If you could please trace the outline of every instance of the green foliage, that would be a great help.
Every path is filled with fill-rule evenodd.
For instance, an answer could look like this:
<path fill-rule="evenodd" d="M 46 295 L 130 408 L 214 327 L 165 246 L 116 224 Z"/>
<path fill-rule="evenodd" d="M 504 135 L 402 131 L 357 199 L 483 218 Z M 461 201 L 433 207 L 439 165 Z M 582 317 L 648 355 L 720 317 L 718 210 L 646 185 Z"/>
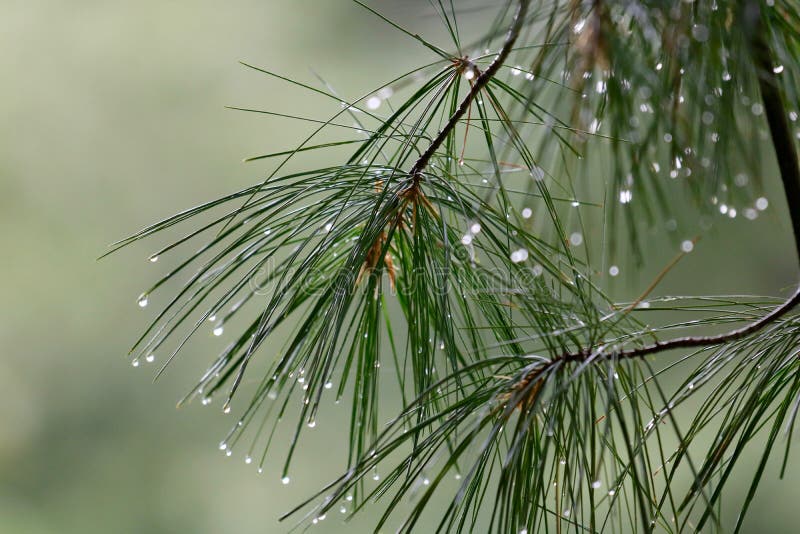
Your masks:
<path fill-rule="evenodd" d="M 353 513 L 365 505 L 387 510 L 376 530 L 391 520 L 410 532 L 422 514 L 435 507 L 441 531 L 677 531 L 724 527 L 723 490 L 745 447 L 759 435 L 768 441 L 743 505 L 746 512 L 777 439 L 793 432 L 800 389 L 796 318 L 787 313 L 799 297 L 781 306 L 773 299 L 705 297 L 647 299 L 655 284 L 633 303 L 616 303 L 603 292 L 612 258 L 630 258 L 626 267 L 644 262 L 643 229 L 668 227 L 683 237 L 694 227 L 674 218 L 674 205 L 689 202 L 700 215 L 745 204 L 748 219 L 765 206 L 755 202 L 768 127 L 776 147 L 792 146 L 781 168 L 784 188 L 800 182 L 789 124 L 797 119 L 800 12 L 794 2 L 682 1 L 500 1 L 480 4 L 486 35 L 466 43 L 458 24 L 476 5 L 431 0 L 452 42 L 442 47 L 357 2 L 390 26 L 416 39 L 435 59 L 348 102 L 324 82 L 314 87 L 257 67 L 247 66 L 343 105 L 330 119 L 318 120 L 269 111 L 246 110 L 316 123 L 315 131 L 294 149 L 250 158 L 279 161 L 264 182 L 175 215 L 116 244 L 114 250 L 188 222 L 194 228 L 155 255 L 178 254 L 178 264 L 143 297 L 183 275 L 185 282 L 134 345 L 135 359 L 169 349 L 165 367 L 205 323 L 240 325 L 230 345 L 216 358 L 182 402 L 219 395 L 242 414 L 220 448 L 230 449 L 247 440 L 265 463 L 277 422 L 290 416 L 296 426 L 283 469 L 288 475 L 296 443 L 330 398 L 350 404 L 349 455 L 343 474 L 300 508 L 317 518 L 354 496 Z M 314 150 L 335 152 L 329 167 L 286 173 L 286 164 Z M 656 312 L 681 319 L 654 327 L 641 315 Z M 403 405 L 387 406 L 380 392 L 398 388 Z M 674 263 L 691 250 L 694 240 L 684 237 Z M 178 246 L 201 240 L 198 251 L 179 255 Z M 678 389 L 667 390 L 665 375 L 682 377 Z M 701 407 L 691 414 L 680 409 L 699 397 Z M 729 326 L 741 328 L 713 336 L 697 335 Z M 407 515 L 391 516 L 403 501 L 410 501 Z"/>

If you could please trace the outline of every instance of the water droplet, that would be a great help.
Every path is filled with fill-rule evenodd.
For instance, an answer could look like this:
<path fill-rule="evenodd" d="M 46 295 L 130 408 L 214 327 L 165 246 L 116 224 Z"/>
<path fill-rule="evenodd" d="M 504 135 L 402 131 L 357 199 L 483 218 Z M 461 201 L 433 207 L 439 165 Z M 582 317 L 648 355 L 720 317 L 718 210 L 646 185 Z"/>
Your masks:
<path fill-rule="evenodd" d="M 155 358 L 155 356 L 153 353 L 149 353 L 145 358 L 145 360 L 149 363 L 150 363 L 154 362 Z"/>
<path fill-rule="evenodd" d="M 342 506 L 340 506 L 339 511 L 341 514 L 345 514 L 347 513 L 347 509 L 343 504 Z"/>
<path fill-rule="evenodd" d="M 609 275 L 613 277 L 614 277 L 618 276 L 620 271 L 619 270 L 618 266 L 614 265 L 612 265 L 609 269 Z"/>
<path fill-rule="evenodd" d="M 583 240 L 583 235 L 577 232 L 576 232 L 571 234 L 569 239 L 570 243 L 574 246 L 578 246 L 582 244 Z"/>
<path fill-rule="evenodd" d="M 591 483 L 591 487 L 594 489 L 598 489 L 600 488 L 602 484 L 600 480 L 596 480 Z"/>
<path fill-rule="evenodd" d="M 424 478 L 422 481 L 423 485 L 428 486 L 430 484 L 430 480 L 428 478 Z"/>
<path fill-rule="evenodd" d="M 694 385 L 693 383 L 689 383 L 687 387 L 689 390 L 693 390 L 694 389 Z"/>
<path fill-rule="evenodd" d="M 246 464 L 251 464 L 252 462 L 252 457 L 249 455 L 247 455 L 244 460 Z"/>
<path fill-rule="evenodd" d="M 532 273 L 535 277 L 541 276 L 543 273 L 543 266 L 537 264 L 533 266 Z"/>
<path fill-rule="evenodd" d="M 619 195 L 619 199 L 620 203 L 625 204 L 627 204 L 631 202 L 632 198 L 633 195 L 631 190 L 624 190 L 620 191 Z"/>
<path fill-rule="evenodd" d="M 211 402 L 211 397 L 205 397 L 201 399 L 201 404 L 205 406 L 205 405 L 209 405 Z"/>
<path fill-rule="evenodd" d="M 324 386 L 325 389 L 331 389 L 333 385 L 332 382 L 329 381 L 325 383 Z"/>
<path fill-rule="evenodd" d="M 216 315 L 212 315 L 208 317 L 208 321 L 211 322 L 215 322 L 216 320 Z"/>
<path fill-rule="evenodd" d="M 140 362 L 138 358 L 136 358 L 132 360 L 131 365 L 134 367 L 138 367 L 140 364 Z"/>
<path fill-rule="evenodd" d="M 221 441 L 223 442 L 220 442 L 219 447 L 220 450 L 226 450 L 227 448 L 227 444 L 225 441 Z"/>
<path fill-rule="evenodd" d="M 290 477 L 286 476 L 285 476 L 281 479 L 281 483 L 284 485 L 288 485 L 290 482 Z"/>
<path fill-rule="evenodd" d="M 708 27 L 702 24 L 695 24 L 692 28 L 692 36 L 699 42 L 706 42 L 709 38 L 709 31 Z"/>
<path fill-rule="evenodd" d="M 313 420 L 309 422 L 308 421 L 307 426 L 310 428 L 314 428 L 316 425 L 316 421 Z"/>
<path fill-rule="evenodd" d="M 464 76 L 467 80 L 473 80 L 475 77 L 475 71 L 471 68 L 470 68 L 465 71 Z"/>
<path fill-rule="evenodd" d="M 353 495 L 349 494 L 345 497 L 346 501 L 350 502 L 353 501 Z"/>
<path fill-rule="evenodd" d="M 768 208 L 769 204 L 768 200 L 764 197 L 761 197 L 756 200 L 755 205 L 756 209 L 760 211 L 764 211 Z"/>
<path fill-rule="evenodd" d="M 608 492 L 609 497 L 610 496 L 614 496 L 616 492 L 614 489 L 610 489 Z"/>
<path fill-rule="evenodd" d="M 681 246 L 681 250 L 685 253 L 689 253 L 693 250 L 694 246 L 693 242 L 689 240 L 686 240 L 682 242 Z"/>
<path fill-rule="evenodd" d="M 231 451 L 230 449 L 226 451 L 226 456 L 228 457 L 232 456 L 232 449 Z"/>
<path fill-rule="evenodd" d="M 373 110 L 375 110 L 379 108 L 382 102 L 380 97 L 376 96 L 373 96 L 368 99 L 366 104 L 368 109 Z"/>
<path fill-rule="evenodd" d="M 464 235 L 461 239 L 461 243 L 466 246 L 470 245 L 472 243 L 473 237 L 470 233 Z"/>
<path fill-rule="evenodd" d="M 213 331 L 213 335 L 218 337 L 222 335 L 224 331 L 224 327 L 220 325 L 220 326 L 215 327 Z"/>
<path fill-rule="evenodd" d="M 159 257 L 158 255 L 153 255 L 149 257 L 149 261 L 152 263 L 156 263 L 158 261 Z"/>
<path fill-rule="evenodd" d="M 527 260 L 529 256 L 529 254 L 527 250 L 523 248 L 517 250 L 512 252 L 510 258 L 513 263 L 519 263 L 523 262 Z"/>
<path fill-rule="evenodd" d="M 510 71 L 513 76 L 518 76 L 521 72 L 521 68 L 520 66 L 516 66 L 510 69 L 512 70 Z"/>
<path fill-rule="evenodd" d="M 148 295 L 144 292 L 138 299 L 138 303 L 139 307 L 143 308 L 147 306 L 148 304 Z"/>
<path fill-rule="evenodd" d="M 578 201 L 572 201 L 571 204 L 572 207 L 578 207 L 580 206 L 580 202 Z"/>
<path fill-rule="evenodd" d="M 523 208 L 522 212 L 521 213 L 523 218 L 527 219 L 531 217 L 532 215 L 532 210 L 529 208 Z"/>
<path fill-rule="evenodd" d="M 540 167 L 539 166 L 535 166 L 531 168 L 530 173 L 531 176 L 534 180 L 539 181 L 543 180 L 545 176 L 544 170 Z"/>
<path fill-rule="evenodd" d="M 470 232 L 474 235 L 480 233 L 481 229 L 481 225 L 479 223 L 475 223 L 470 226 Z"/>
<path fill-rule="evenodd" d="M 229 414 L 231 411 L 231 407 L 230 405 L 226 403 L 223 408 L 223 413 L 225 414 Z"/>

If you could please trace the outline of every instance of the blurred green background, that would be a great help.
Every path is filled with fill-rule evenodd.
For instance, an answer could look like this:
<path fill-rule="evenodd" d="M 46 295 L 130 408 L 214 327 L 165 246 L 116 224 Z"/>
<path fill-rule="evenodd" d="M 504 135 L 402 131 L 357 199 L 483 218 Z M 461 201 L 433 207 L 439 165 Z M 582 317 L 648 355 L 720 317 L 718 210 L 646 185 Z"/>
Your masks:
<path fill-rule="evenodd" d="M 278 482 L 281 457 L 260 476 L 237 455 L 227 458 L 216 448 L 229 423 L 219 411 L 193 406 L 177 412 L 173 405 L 220 343 L 209 335 L 180 357 L 197 365 L 174 369 L 152 385 L 153 368 L 133 369 L 124 355 L 159 303 L 142 311 L 135 298 L 165 267 L 146 261 L 156 242 L 132 248 L 99 263 L 95 261 L 109 243 L 163 216 L 258 180 L 265 167 L 241 164 L 242 157 L 292 147 L 310 127 L 224 109 L 224 105 L 264 108 L 309 116 L 327 116 L 337 105 L 239 66 L 240 59 L 310 82 L 316 70 L 346 96 L 354 97 L 429 57 L 427 52 L 346 0 L 249 0 L 230 2 L 4 0 L 0 22 L 0 286 L 2 298 L 0 344 L 0 533 L 264 533 L 288 531 L 276 518 L 339 468 L 346 444 L 341 430 L 320 424 L 319 439 L 303 448 L 289 487 Z M 756 221 L 722 220 L 660 287 L 662 293 L 775 293 L 795 282 L 795 259 L 779 193 L 768 188 L 770 211 Z M 777 482 L 772 469 L 758 499 L 751 524 L 767 532 L 789 532 L 796 523 L 800 481 L 794 467 L 788 480 Z M 437 26 L 422 11 L 405 9 L 417 3 L 387 1 L 372 4 L 424 31 Z M 335 518 L 316 528 L 325 532 L 365 532 L 369 516 L 346 528 Z M 655 273 L 664 263 L 657 257 L 648 268 Z"/>

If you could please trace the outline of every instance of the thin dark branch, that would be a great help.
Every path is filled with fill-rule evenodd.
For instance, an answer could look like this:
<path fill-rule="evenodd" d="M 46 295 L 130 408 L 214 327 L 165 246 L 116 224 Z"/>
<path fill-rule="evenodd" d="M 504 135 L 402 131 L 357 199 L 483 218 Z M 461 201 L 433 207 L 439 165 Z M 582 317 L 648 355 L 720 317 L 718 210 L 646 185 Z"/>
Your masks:
<path fill-rule="evenodd" d="M 409 173 L 416 184 L 429 163 L 430 159 L 443 143 L 447 137 L 466 113 L 480 92 L 496 74 L 505 61 L 512 50 L 515 43 L 518 38 L 524 23 L 530 0 L 520 0 L 513 22 L 508 32 L 501 50 L 486 70 L 481 73 L 472 85 L 468 93 L 455 112 L 434 139 L 427 149 L 417 160 Z"/>
<path fill-rule="evenodd" d="M 750 0 L 742 8 L 742 15 L 745 28 L 749 29 L 749 34 L 752 58 L 779 168 L 794 233 L 796 252 L 800 260 L 800 166 L 791 131 L 787 121 L 785 108 L 779 86 L 779 81 L 773 70 L 773 65 L 759 0 Z M 671 349 L 704 347 L 723 344 L 740 339 L 763 328 L 782 317 L 800 303 L 800 286 L 790 299 L 760 319 L 748 325 L 723 334 L 711 336 L 681 337 L 619 352 L 615 356 L 622 359 L 637 358 Z M 585 361 L 597 352 L 591 349 L 581 349 L 580 351 L 564 354 L 555 358 L 553 362 L 566 361 Z"/>

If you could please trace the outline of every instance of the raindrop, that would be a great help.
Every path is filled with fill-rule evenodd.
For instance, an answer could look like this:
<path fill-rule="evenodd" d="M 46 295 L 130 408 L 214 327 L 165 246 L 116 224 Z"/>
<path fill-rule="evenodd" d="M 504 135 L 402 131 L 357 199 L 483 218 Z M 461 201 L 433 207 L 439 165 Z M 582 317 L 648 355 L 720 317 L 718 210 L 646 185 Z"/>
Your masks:
<path fill-rule="evenodd" d="M 218 337 L 222 335 L 224 331 L 224 327 L 220 325 L 220 326 L 215 327 L 213 331 L 213 335 Z"/>
<path fill-rule="evenodd" d="M 481 225 L 478 223 L 473 223 L 470 228 L 470 232 L 474 235 L 479 233 L 481 230 Z"/>
<path fill-rule="evenodd" d="M 137 302 L 138 302 L 139 307 L 143 308 L 147 306 L 148 304 L 148 295 L 144 292 L 139 298 Z"/>
<path fill-rule="evenodd" d="M 510 71 L 513 76 L 517 76 L 519 75 L 521 71 L 521 67 L 517 66 L 514 67 L 510 69 L 512 70 Z"/>
<path fill-rule="evenodd" d="M 339 510 L 341 514 L 346 514 L 347 512 L 347 508 L 343 505 L 341 506 L 340 506 Z"/>
<path fill-rule="evenodd" d="M 761 197 L 756 200 L 755 205 L 756 209 L 760 211 L 763 211 L 767 209 L 769 204 L 768 200 L 764 197 Z"/>
<path fill-rule="evenodd" d="M 231 412 L 231 407 L 230 405 L 226 403 L 226 404 L 223 408 L 223 413 L 228 414 Z"/>
<path fill-rule="evenodd" d="M 252 462 L 252 457 L 249 455 L 247 455 L 244 460 L 246 464 L 251 464 Z"/>
<path fill-rule="evenodd" d="M 475 72 L 474 70 L 470 68 L 465 71 L 464 76 L 467 80 L 473 80 L 475 77 Z"/>
<path fill-rule="evenodd" d="M 325 383 L 324 386 L 325 389 L 331 389 L 333 385 L 332 382 L 329 381 Z"/>
<path fill-rule="evenodd" d="M 368 109 L 373 110 L 375 110 L 379 108 L 381 104 L 381 100 L 380 98 L 376 96 L 371 96 L 367 101 L 367 105 Z"/>
<path fill-rule="evenodd" d="M 464 235 L 461 239 L 461 243 L 466 246 L 470 245 L 472 243 L 473 237 L 470 233 Z"/>
<path fill-rule="evenodd" d="M 576 200 L 574 201 L 572 201 L 571 204 L 572 207 L 578 207 L 580 206 L 580 202 Z"/>
<path fill-rule="evenodd" d="M 288 476 L 284 476 L 281 480 L 281 482 L 283 485 L 287 485 L 290 483 L 290 479 Z"/>
<path fill-rule="evenodd" d="M 535 277 L 541 276 L 543 273 L 543 267 L 538 264 L 533 267 L 532 272 Z"/>
<path fill-rule="evenodd" d="M 216 320 L 216 315 L 212 315 L 208 317 L 208 321 L 211 322 L 215 322 Z"/>
<path fill-rule="evenodd" d="M 778 74 L 782 73 L 784 69 L 783 65 L 779 65 L 773 68 L 773 72 L 776 74 Z"/>
<path fill-rule="evenodd" d="M 612 489 L 608 491 L 608 495 L 610 496 L 614 496 L 616 492 L 614 491 L 616 490 Z"/>
<path fill-rule="evenodd" d="M 231 457 L 232 455 L 232 450 L 227 450 L 225 454 L 226 454 L 227 457 Z"/>
<path fill-rule="evenodd" d="M 598 489 L 600 488 L 602 484 L 600 480 L 596 480 L 591 483 L 591 487 L 594 489 Z"/>
<path fill-rule="evenodd" d="M 209 405 L 211 402 L 211 397 L 205 397 L 201 400 L 201 404 L 205 406 L 205 405 Z"/>
<path fill-rule="evenodd" d="M 527 219 L 531 217 L 532 215 L 532 210 L 529 208 L 523 208 L 522 212 L 521 213 L 523 218 Z"/>
<path fill-rule="evenodd" d="M 618 267 L 619 266 L 613 265 L 609 268 L 609 275 L 613 277 L 614 277 L 618 276 L 620 271 Z"/>
<path fill-rule="evenodd" d="M 353 501 L 353 496 L 350 494 L 349 494 L 345 497 L 346 501 L 350 502 Z"/>
<path fill-rule="evenodd" d="M 541 167 L 537 166 L 535 166 L 531 168 L 530 173 L 531 176 L 534 180 L 539 181 L 543 180 L 545 175 L 544 171 Z"/>
<path fill-rule="evenodd" d="M 149 261 L 152 263 L 156 263 L 158 261 L 159 257 L 158 255 L 153 255 L 149 257 Z"/>
<path fill-rule="evenodd" d="M 706 42 L 709 37 L 709 29 L 705 25 L 699 24 L 695 24 L 692 28 L 692 34 L 695 39 L 699 42 Z"/>
<path fill-rule="evenodd" d="M 526 249 L 522 248 L 512 252 L 510 258 L 513 263 L 519 263 L 523 262 L 528 259 L 529 254 Z"/>
<path fill-rule="evenodd" d="M 313 421 L 308 422 L 307 426 L 310 428 L 314 428 L 316 425 L 316 421 L 312 420 Z"/>
<path fill-rule="evenodd" d="M 681 250 L 685 253 L 689 253 L 693 250 L 694 246 L 693 242 L 689 240 L 686 240 L 682 242 L 681 246 Z"/>
<path fill-rule="evenodd" d="M 428 478 L 424 478 L 422 481 L 423 485 L 428 486 L 430 484 L 430 480 Z"/>
<path fill-rule="evenodd" d="M 625 204 L 627 204 L 631 202 L 632 198 L 632 191 L 627 189 L 625 190 L 620 191 L 619 197 L 620 203 Z"/>
<path fill-rule="evenodd" d="M 136 359 L 132 360 L 131 365 L 134 367 L 138 367 L 140 364 L 140 362 L 138 358 L 134 358 Z"/>
<path fill-rule="evenodd" d="M 578 246 L 582 244 L 583 240 L 583 235 L 577 232 L 576 232 L 571 234 L 569 239 L 570 243 L 574 246 Z"/>
<path fill-rule="evenodd" d="M 227 448 L 227 444 L 225 441 L 221 441 L 223 442 L 220 442 L 219 447 L 220 450 L 226 450 Z"/>
<path fill-rule="evenodd" d="M 149 353 L 145 358 L 145 359 L 148 363 L 152 363 L 155 359 L 155 355 L 153 353 Z"/>

